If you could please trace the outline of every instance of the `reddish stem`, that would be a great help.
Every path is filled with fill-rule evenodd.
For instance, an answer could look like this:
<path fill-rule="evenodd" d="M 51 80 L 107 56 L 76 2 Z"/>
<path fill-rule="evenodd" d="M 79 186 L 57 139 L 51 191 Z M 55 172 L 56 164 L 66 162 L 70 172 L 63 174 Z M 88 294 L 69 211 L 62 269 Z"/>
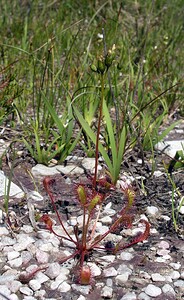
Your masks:
<path fill-rule="evenodd" d="M 52 193 L 49 188 L 49 185 L 52 180 L 50 178 L 46 177 L 43 181 L 44 186 L 51 200 L 51 202 L 55 212 L 56 212 L 57 217 L 64 231 L 68 237 L 70 241 L 74 243 L 76 245 L 77 243 L 70 235 L 64 226 L 60 216 L 58 212 L 57 208 L 55 204 L 54 197 Z"/>

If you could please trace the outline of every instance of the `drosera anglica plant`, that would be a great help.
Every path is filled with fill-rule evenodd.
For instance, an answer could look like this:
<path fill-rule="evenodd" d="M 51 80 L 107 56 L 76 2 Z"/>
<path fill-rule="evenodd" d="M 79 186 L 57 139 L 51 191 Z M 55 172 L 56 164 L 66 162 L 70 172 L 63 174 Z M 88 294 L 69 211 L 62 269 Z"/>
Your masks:
<path fill-rule="evenodd" d="M 139 234 L 130 241 L 126 242 L 121 241 L 117 244 L 111 245 L 106 242 L 105 247 L 103 244 L 110 233 L 114 233 L 115 231 L 124 227 L 131 227 L 134 219 L 133 206 L 135 197 L 135 193 L 130 185 L 124 183 L 121 188 L 123 194 L 126 202 L 118 213 L 116 213 L 113 219 L 113 223 L 105 233 L 97 235 L 96 226 L 99 219 L 102 206 L 110 192 L 115 189 L 115 184 L 117 181 L 124 150 L 125 138 L 125 133 L 123 128 L 119 141 L 120 147 L 116 147 L 115 140 L 113 137 L 113 132 L 112 125 L 107 124 L 112 145 L 112 149 L 113 163 L 111 163 L 109 157 L 108 158 L 107 166 L 111 168 L 111 178 L 98 178 L 98 158 L 100 146 L 103 147 L 99 141 L 101 129 L 101 125 L 103 114 L 104 102 L 104 84 L 105 76 L 114 58 L 114 53 L 115 47 L 113 46 L 112 50 L 109 50 L 106 55 L 99 58 L 97 64 L 94 70 L 100 74 L 101 78 L 101 98 L 99 106 L 99 112 L 96 138 L 92 141 L 95 143 L 95 169 L 94 176 L 89 176 L 90 184 L 76 184 L 76 194 L 78 202 L 82 210 L 82 229 L 76 224 L 73 229 L 74 237 L 67 230 L 62 217 L 59 213 L 55 201 L 56 200 L 52 192 L 52 187 L 54 183 L 54 179 L 46 177 L 43 182 L 44 187 L 50 198 L 54 210 L 64 233 L 61 235 L 55 232 L 53 227 L 53 223 L 50 217 L 44 214 L 39 220 L 42 221 L 46 224 L 46 228 L 62 240 L 70 241 L 74 247 L 74 252 L 70 255 L 59 262 L 62 263 L 69 259 L 76 258 L 77 260 L 77 264 L 74 273 L 74 282 L 85 285 L 93 283 L 91 268 L 86 263 L 93 251 L 94 250 L 103 250 L 109 253 L 116 254 L 117 252 L 122 250 L 144 240 L 149 236 L 150 230 L 150 224 L 145 220 L 140 220 L 145 226 L 144 232 Z M 113 168 L 118 168 L 118 172 L 114 173 L 112 172 Z M 77 115 L 79 116 L 77 110 L 74 110 Z M 117 155 L 118 159 L 114 160 Z M 106 151 L 104 147 L 102 151 Z"/>
<path fill-rule="evenodd" d="M 105 179 L 98 179 L 94 188 L 94 180 L 91 177 L 91 184 L 76 184 L 76 194 L 78 202 L 82 210 L 83 219 L 82 222 L 82 229 L 77 224 L 73 228 L 74 238 L 67 230 L 62 217 L 59 213 L 56 204 L 56 199 L 52 192 L 52 188 L 54 184 L 54 178 L 46 177 L 43 182 L 44 187 L 50 198 L 53 207 L 63 231 L 61 235 L 55 232 L 52 219 L 46 214 L 42 215 L 39 221 L 44 222 L 47 229 L 63 241 L 65 240 L 73 243 L 74 251 L 72 254 L 65 258 L 60 260 L 60 263 L 63 263 L 70 259 L 77 259 L 77 263 L 73 271 L 75 282 L 83 285 L 92 284 L 94 281 L 91 269 L 86 263 L 92 254 L 93 250 L 105 251 L 108 253 L 115 254 L 120 251 L 144 240 L 148 238 L 150 231 L 150 226 L 147 220 L 140 220 L 145 226 L 144 232 L 137 235 L 130 241 L 124 242 L 122 240 L 116 244 L 110 245 L 110 242 L 105 241 L 109 234 L 114 232 L 119 229 L 132 227 L 132 225 L 134 218 L 133 207 L 135 196 L 135 194 L 132 187 L 126 184 L 122 188 L 126 203 L 122 207 L 120 211 L 114 215 L 114 220 L 112 224 L 105 233 L 97 235 L 96 229 L 96 225 L 99 219 L 102 206 L 110 192 L 115 187 Z"/>

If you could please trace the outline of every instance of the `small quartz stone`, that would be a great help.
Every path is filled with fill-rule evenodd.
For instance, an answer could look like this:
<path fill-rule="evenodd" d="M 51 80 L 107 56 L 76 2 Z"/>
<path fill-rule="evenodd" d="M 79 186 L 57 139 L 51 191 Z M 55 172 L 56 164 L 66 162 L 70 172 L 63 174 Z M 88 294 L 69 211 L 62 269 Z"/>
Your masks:
<path fill-rule="evenodd" d="M 37 273 L 36 272 L 35 279 L 41 284 L 48 281 L 49 279 L 49 277 L 45 275 L 45 274 L 40 271 Z"/>
<path fill-rule="evenodd" d="M 146 209 L 147 214 L 152 216 L 156 216 L 154 215 L 158 214 L 158 208 L 154 206 L 148 206 Z"/>
<path fill-rule="evenodd" d="M 12 293 L 9 297 L 10 300 L 19 300 L 18 296 L 17 295 L 13 293 L 13 295 Z"/>
<path fill-rule="evenodd" d="M 103 223 L 103 224 L 108 225 L 112 223 L 112 218 L 109 216 L 105 216 L 99 220 Z"/>
<path fill-rule="evenodd" d="M 113 267 L 108 267 L 110 268 L 104 269 L 103 274 L 104 277 L 110 277 L 117 276 L 117 270 Z"/>
<path fill-rule="evenodd" d="M 0 285 L 0 292 L 4 295 L 8 297 L 11 293 L 9 289 L 6 285 Z M 3 299 L 4 299 L 4 297 L 0 297 Z"/>
<path fill-rule="evenodd" d="M 39 248 L 36 253 L 36 258 L 38 262 L 38 263 L 43 264 L 48 262 L 49 258 L 49 254 L 45 252 L 40 250 Z"/>
<path fill-rule="evenodd" d="M 9 233 L 9 232 L 5 227 L 1 227 L 0 234 L 0 236 L 8 235 Z"/>
<path fill-rule="evenodd" d="M 66 292 L 70 291 L 71 287 L 67 282 L 63 282 L 59 285 L 58 289 L 59 291 L 63 292 L 67 293 Z"/>
<path fill-rule="evenodd" d="M 152 284 L 148 284 L 148 285 L 145 289 L 145 293 L 150 296 L 152 297 L 156 297 L 160 295 L 162 292 L 160 288 Z"/>
<path fill-rule="evenodd" d="M 60 273 L 61 269 L 60 268 L 60 264 L 56 262 L 55 263 L 51 263 L 45 273 L 49 278 L 53 279 L 57 277 Z"/>
<path fill-rule="evenodd" d="M 8 261 L 8 262 L 11 267 L 16 267 L 14 268 L 19 267 L 22 265 L 22 257 L 17 257 L 19 258 L 16 258 L 12 260 Z"/>
<path fill-rule="evenodd" d="M 170 274 L 171 278 L 174 280 L 176 280 L 180 278 L 180 273 L 179 272 L 175 270 L 176 271 L 172 271 Z"/>
<path fill-rule="evenodd" d="M 30 244 L 35 242 L 35 240 L 31 237 L 30 237 L 26 234 L 19 234 L 18 237 L 17 242 L 13 247 L 15 251 L 21 251 L 26 250 L 27 246 Z"/>
<path fill-rule="evenodd" d="M 91 286 L 89 285 L 85 285 L 87 286 L 76 284 L 72 284 L 71 286 L 73 290 L 79 292 L 80 294 L 84 294 L 85 295 L 89 294 L 90 290 L 91 290 Z"/>
<path fill-rule="evenodd" d="M 16 239 L 11 238 L 7 236 L 2 236 L 1 241 L 1 243 L 5 246 L 11 246 L 15 244 L 16 243 Z"/>
<path fill-rule="evenodd" d="M 101 269 L 94 263 L 89 262 L 88 265 L 91 269 L 91 271 L 94 277 L 97 276 L 101 275 Z"/>
<path fill-rule="evenodd" d="M 26 233 L 30 233 L 34 231 L 32 230 L 34 230 L 32 226 L 28 225 L 23 225 L 21 229 L 23 231 Z"/>
<path fill-rule="evenodd" d="M 40 281 L 39 283 L 36 279 L 33 279 L 29 281 L 29 287 L 34 291 L 36 291 L 40 289 L 41 287 Z"/>
<path fill-rule="evenodd" d="M 183 215 L 184 215 L 184 206 L 181 206 L 179 210 L 179 213 Z"/>
<path fill-rule="evenodd" d="M 11 292 L 13 293 L 17 293 L 20 288 L 22 285 L 23 284 L 19 281 L 17 280 L 13 280 L 8 282 L 8 286 Z"/>
<path fill-rule="evenodd" d="M 101 293 L 101 297 L 105 298 L 110 299 L 112 298 L 113 290 L 111 287 L 105 286 L 104 288 L 103 286 Z"/>
<path fill-rule="evenodd" d="M 119 286 L 124 286 L 125 284 L 128 280 L 130 274 L 127 272 L 124 273 L 120 275 L 116 276 L 115 281 L 116 279 L 116 284 L 121 285 Z"/>
<path fill-rule="evenodd" d="M 153 273 L 151 276 L 152 280 L 156 282 L 157 281 L 165 281 L 165 277 L 158 273 Z"/>
<path fill-rule="evenodd" d="M 27 264 L 33 257 L 32 253 L 31 253 L 28 251 L 22 251 L 21 254 L 23 264 Z"/>
<path fill-rule="evenodd" d="M 177 263 L 171 263 L 169 264 L 173 269 L 178 270 L 181 268 L 181 263 L 179 262 Z"/>
<path fill-rule="evenodd" d="M 184 291 L 184 280 L 178 280 L 174 282 L 174 286 L 179 287 Z"/>
<path fill-rule="evenodd" d="M 125 294 L 121 299 L 122 300 L 136 300 L 137 298 L 135 293 L 133 292 L 129 292 Z"/>
<path fill-rule="evenodd" d="M 141 278 L 150 279 L 151 277 L 148 273 L 144 271 L 140 271 L 140 276 Z"/>
<path fill-rule="evenodd" d="M 19 289 L 22 294 L 30 296 L 33 295 L 33 291 L 29 288 L 25 286 L 21 286 L 23 287 L 19 287 L 21 288 Z"/>
<path fill-rule="evenodd" d="M 40 291 L 35 291 L 35 297 L 37 297 L 37 299 L 44 299 L 44 294 L 45 296 L 46 292 L 45 290 L 38 290 Z"/>
<path fill-rule="evenodd" d="M 141 300 L 150 300 L 151 299 L 148 295 L 143 292 L 142 292 L 138 295 L 138 299 Z"/>
<path fill-rule="evenodd" d="M 129 261 L 130 260 L 134 257 L 132 253 L 124 251 L 124 253 L 123 251 L 120 255 L 120 258 L 125 261 Z"/>
<path fill-rule="evenodd" d="M 78 299 L 77 297 L 77 300 L 86 300 L 86 298 L 82 295 L 80 295 Z"/>
<path fill-rule="evenodd" d="M 130 275 L 132 274 L 132 270 L 125 265 L 126 264 L 123 264 L 119 265 L 119 266 L 117 270 L 118 274 L 122 274 L 127 273 Z"/>
<path fill-rule="evenodd" d="M 106 286 L 111 287 L 113 286 L 113 280 L 110 278 L 108 278 L 106 282 Z"/>
<path fill-rule="evenodd" d="M 20 256 L 20 252 L 16 251 L 12 251 L 7 253 L 8 260 L 11 260 L 16 258 Z"/>
<path fill-rule="evenodd" d="M 163 293 L 170 293 L 174 295 L 175 295 L 175 291 L 174 290 L 169 284 L 165 284 L 162 288 Z"/>
<path fill-rule="evenodd" d="M 168 242 L 164 241 L 162 241 L 158 243 L 158 248 L 167 249 L 169 249 L 170 246 Z"/>

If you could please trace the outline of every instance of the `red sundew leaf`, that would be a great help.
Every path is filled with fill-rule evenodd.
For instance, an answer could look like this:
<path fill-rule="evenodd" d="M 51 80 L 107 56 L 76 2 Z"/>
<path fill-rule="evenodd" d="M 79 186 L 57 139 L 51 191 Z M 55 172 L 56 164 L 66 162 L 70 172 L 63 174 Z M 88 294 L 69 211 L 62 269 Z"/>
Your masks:
<path fill-rule="evenodd" d="M 51 178 L 47 176 L 47 177 L 44 178 L 43 183 L 44 187 L 47 192 L 51 190 L 49 189 L 51 184 L 54 184 L 55 180 L 56 179 Z"/>
<path fill-rule="evenodd" d="M 83 266 L 82 266 L 80 270 L 79 281 L 80 284 L 85 285 L 89 285 L 91 283 L 92 275 L 90 267 L 87 265 Z"/>
<path fill-rule="evenodd" d="M 145 229 L 143 233 L 141 232 L 136 235 L 130 243 L 126 243 L 122 244 L 122 241 L 116 245 L 115 249 L 115 253 L 119 251 L 132 246 L 133 245 L 143 241 L 147 239 L 150 234 L 150 225 L 148 221 L 142 219 L 141 221 L 140 219 L 140 223 L 144 223 L 145 225 Z"/>
<path fill-rule="evenodd" d="M 49 216 L 45 214 L 46 215 L 43 215 L 40 219 L 40 221 L 45 223 L 48 230 L 52 231 L 53 223 Z"/>
<path fill-rule="evenodd" d="M 126 245 L 126 248 L 138 243 L 143 241 L 147 239 L 150 234 L 150 225 L 148 221 L 142 219 L 141 221 L 140 219 L 140 223 L 144 223 L 145 225 L 145 231 L 142 233 L 138 233 L 137 236 L 135 236 L 133 240 L 130 244 Z"/>

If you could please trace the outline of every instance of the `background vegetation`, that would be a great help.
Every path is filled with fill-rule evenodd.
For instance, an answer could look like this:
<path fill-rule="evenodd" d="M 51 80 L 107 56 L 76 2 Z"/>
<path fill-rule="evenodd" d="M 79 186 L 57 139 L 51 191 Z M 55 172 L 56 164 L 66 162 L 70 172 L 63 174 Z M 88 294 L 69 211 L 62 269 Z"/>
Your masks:
<path fill-rule="evenodd" d="M 21 127 L 21 140 L 37 162 L 48 163 L 56 155 L 62 162 L 74 149 L 76 145 L 80 142 L 87 155 L 94 156 L 94 143 L 83 127 L 80 131 L 79 121 L 73 111 L 73 106 L 75 106 L 95 133 L 96 127 L 94 120 L 97 115 L 101 83 L 98 74 L 91 72 L 90 64 L 96 64 L 101 56 L 115 44 L 115 58 L 105 82 L 104 96 L 113 122 L 112 129 L 116 138 L 126 124 L 126 150 L 138 144 L 141 150 L 153 150 L 154 144 L 170 130 L 172 126 L 159 138 L 159 128 L 167 120 L 167 116 L 177 111 L 181 117 L 184 113 L 183 88 L 183 67 L 182 60 L 184 56 L 183 44 L 184 40 L 183 28 L 184 12 L 184 5 L 182 0 L 152 0 L 96 1 L 53 1 L 49 0 L 41 1 L 15 0 L 9 1 L 1 0 L 0 5 L 0 64 L 1 68 L 0 87 L 0 124 L 11 124 L 13 128 Z M 112 149 L 108 129 L 104 128 L 103 137 L 106 148 L 110 154 Z"/>

